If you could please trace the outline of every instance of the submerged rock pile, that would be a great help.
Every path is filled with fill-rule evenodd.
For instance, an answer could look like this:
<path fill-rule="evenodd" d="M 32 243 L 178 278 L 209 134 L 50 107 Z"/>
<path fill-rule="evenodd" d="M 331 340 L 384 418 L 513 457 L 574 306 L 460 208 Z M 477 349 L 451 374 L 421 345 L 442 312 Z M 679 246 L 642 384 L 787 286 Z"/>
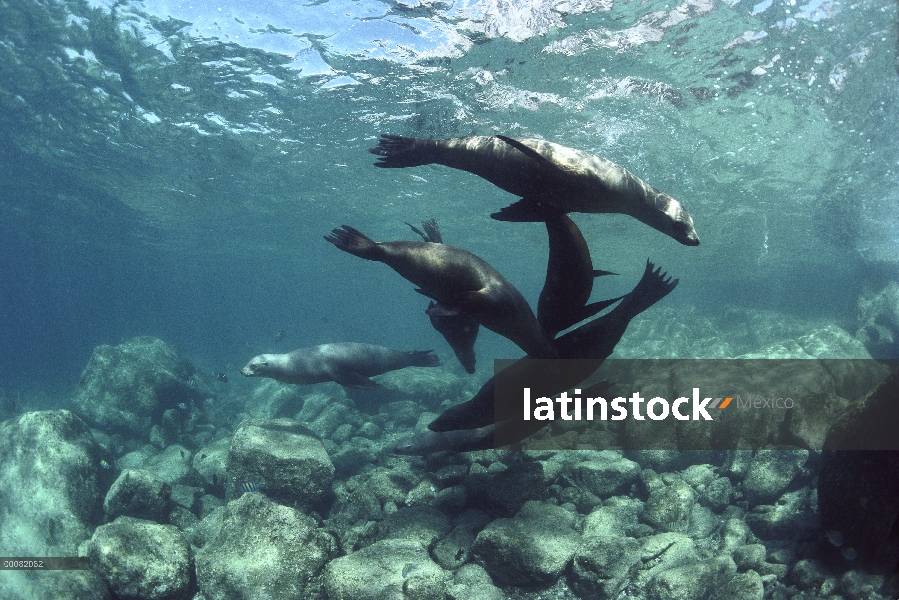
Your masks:
<path fill-rule="evenodd" d="M 229 428 L 210 424 L 219 418 L 198 408 L 194 429 L 166 448 L 133 437 L 108 445 L 114 434 L 94 429 L 70 411 L 31 412 L 0 425 L 0 461 L 5 473 L 0 499 L 8 509 L 0 521 L 5 548 L 16 555 L 89 555 L 92 570 L 49 573 L 8 572 L 0 582 L 0 596 L 12 598 L 257 598 L 362 599 L 366 598 L 485 599 L 542 597 L 649 600 L 723 598 L 734 600 L 792 597 L 877 600 L 895 597 L 899 584 L 884 571 L 870 570 L 849 544 L 850 531 L 826 531 L 819 518 L 817 480 L 821 454 L 812 450 L 743 450 L 726 452 L 491 450 L 399 458 L 385 453 L 390 441 L 430 422 L 433 412 L 402 424 L 394 416 L 410 409 L 387 404 L 374 415 L 359 411 L 352 402 L 325 385 L 302 397 L 293 418 L 260 415 Z M 223 396 L 196 406 L 231 405 Z M 444 401 L 455 401 L 459 390 L 449 384 Z M 279 413 L 286 404 L 273 402 L 266 410 Z M 104 414 L 102 403 L 90 414 Z"/>

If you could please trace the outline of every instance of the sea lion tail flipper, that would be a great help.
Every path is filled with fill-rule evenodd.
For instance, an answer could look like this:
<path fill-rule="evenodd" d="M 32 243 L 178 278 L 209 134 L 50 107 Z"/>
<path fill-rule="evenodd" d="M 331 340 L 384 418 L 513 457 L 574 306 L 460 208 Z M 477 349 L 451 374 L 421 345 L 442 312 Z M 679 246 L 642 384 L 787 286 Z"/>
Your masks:
<path fill-rule="evenodd" d="M 422 222 L 423 231 L 419 229 L 410 223 L 405 222 L 415 233 L 422 237 L 423 241 L 434 243 L 442 243 L 442 237 L 436 219 L 430 219 L 430 220 Z"/>
<path fill-rule="evenodd" d="M 441 365 L 439 357 L 431 350 L 417 351 L 409 351 L 405 353 L 409 360 L 409 366 L 428 367 L 436 367 Z"/>
<path fill-rule="evenodd" d="M 427 234 L 428 238 L 425 240 L 435 243 L 443 243 L 442 236 L 438 223 L 435 219 L 429 219 L 429 220 L 422 222 L 422 226 Z"/>
<path fill-rule="evenodd" d="M 431 149 L 437 147 L 432 140 L 423 140 L 387 134 L 383 134 L 375 148 L 368 149 L 370 152 L 380 157 L 375 166 L 383 168 L 400 168 L 424 165 L 434 162 L 433 153 Z"/>
<path fill-rule="evenodd" d="M 342 250 L 356 256 L 370 260 L 380 260 L 377 256 L 379 247 L 375 242 L 357 230 L 344 224 L 341 229 L 333 229 L 330 235 L 323 238 L 333 244 Z"/>
<path fill-rule="evenodd" d="M 497 212 L 490 215 L 494 220 L 510 222 L 541 222 L 546 221 L 561 212 L 560 210 L 539 197 L 529 197 L 527 198 L 522 198 Z"/>
<path fill-rule="evenodd" d="M 427 234 L 408 222 L 403 222 L 412 229 L 412 231 L 420 236 L 425 242 L 432 241 L 428 238 Z"/>
<path fill-rule="evenodd" d="M 648 260 L 642 277 L 635 288 L 625 296 L 619 308 L 633 316 L 645 310 L 669 294 L 679 283 L 679 279 L 674 279 L 661 271 L 661 267 L 656 268 L 652 261 Z"/>

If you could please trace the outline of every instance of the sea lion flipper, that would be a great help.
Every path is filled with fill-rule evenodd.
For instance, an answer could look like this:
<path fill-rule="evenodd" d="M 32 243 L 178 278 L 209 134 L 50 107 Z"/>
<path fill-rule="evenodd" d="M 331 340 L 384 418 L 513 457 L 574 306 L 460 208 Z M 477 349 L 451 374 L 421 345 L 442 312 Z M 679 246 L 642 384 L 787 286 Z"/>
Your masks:
<path fill-rule="evenodd" d="M 609 275 L 618 275 L 618 273 L 611 272 L 603 270 L 593 270 L 593 277 L 597 277 Z"/>
<path fill-rule="evenodd" d="M 380 388 L 381 386 L 367 377 L 357 372 L 339 368 L 329 368 L 327 371 L 334 381 L 343 386 L 346 387 L 370 390 Z"/>
<path fill-rule="evenodd" d="M 426 242 L 437 243 L 442 243 L 442 238 L 437 221 L 433 219 L 422 222 L 423 231 L 419 229 L 410 223 L 404 222 L 407 225 Z"/>
<path fill-rule="evenodd" d="M 333 229 L 330 235 L 323 238 L 333 244 L 338 248 L 353 255 L 370 260 L 379 260 L 379 246 L 372 240 L 357 230 L 347 225 L 343 225 L 341 229 Z"/>
<path fill-rule="evenodd" d="M 435 300 L 437 300 L 430 293 L 420 288 L 414 288 L 414 291 L 430 299 Z"/>
<path fill-rule="evenodd" d="M 496 135 L 495 137 L 518 150 L 541 165 L 541 166 L 554 171 L 565 172 L 558 164 L 553 162 L 532 148 L 515 139 L 502 135 Z"/>
<path fill-rule="evenodd" d="M 433 150 L 436 146 L 432 140 L 423 140 L 387 134 L 382 134 L 377 146 L 368 150 L 370 152 L 379 156 L 379 161 L 374 165 L 383 168 L 400 168 L 424 165 L 433 162 Z"/>
<path fill-rule="evenodd" d="M 617 302 L 623 298 L 623 296 L 615 298 L 596 302 L 584 306 L 577 316 L 577 322 L 570 324 L 573 325 L 592 317 L 606 308 Z"/>
<path fill-rule="evenodd" d="M 417 234 L 426 242 L 431 241 L 428 237 L 427 234 L 422 231 L 410 223 L 405 221 L 404 223 L 411 228 L 413 232 Z"/>
<path fill-rule="evenodd" d="M 522 198 L 497 212 L 490 215 L 494 220 L 510 222 L 538 222 L 545 221 L 553 215 L 561 212 L 551 204 L 539 196 L 537 197 L 528 197 Z"/>
<path fill-rule="evenodd" d="M 435 243 L 443 243 L 442 234 L 440 231 L 438 223 L 435 219 L 431 219 L 422 222 L 422 226 L 427 234 L 428 238 L 425 240 Z"/>

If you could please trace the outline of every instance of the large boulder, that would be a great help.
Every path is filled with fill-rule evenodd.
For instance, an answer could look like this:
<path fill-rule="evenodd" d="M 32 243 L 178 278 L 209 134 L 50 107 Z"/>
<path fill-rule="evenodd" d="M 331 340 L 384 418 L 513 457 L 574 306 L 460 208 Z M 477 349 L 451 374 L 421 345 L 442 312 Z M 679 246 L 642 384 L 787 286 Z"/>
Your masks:
<path fill-rule="evenodd" d="M 228 495 L 233 498 L 241 494 L 249 487 L 259 489 L 272 498 L 289 505 L 296 504 L 299 508 L 318 509 L 330 496 L 334 467 L 322 443 L 304 426 L 289 419 L 259 420 L 251 419 L 240 424 L 233 434 L 229 448 L 228 465 L 229 480 L 227 486 Z"/>
<path fill-rule="evenodd" d="M 77 386 L 72 401 L 72 409 L 88 422 L 105 430 L 115 431 L 130 437 L 147 440 L 155 424 L 158 431 L 165 411 L 174 408 L 179 404 L 202 400 L 202 395 L 192 383 L 191 379 L 195 372 L 194 366 L 163 341 L 152 337 L 138 337 L 117 346 L 101 345 L 95 348 Z"/>
<path fill-rule="evenodd" d="M 580 537 L 574 528 L 574 515 L 561 507 L 537 501 L 529 501 L 513 519 L 501 518 L 490 523 L 477 536 L 473 550 L 476 556 L 493 579 L 499 583 L 513 585 L 545 585 L 557 579 L 570 562 L 580 544 Z"/>
<path fill-rule="evenodd" d="M 166 518 L 170 507 L 170 501 L 172 489 L 170 485 L 157 476 L 147 471 L 132 469 L 125 469 L 119 476 L 109 490 L 104 501 L 104 510 L 107 520 L 111 521 L 121 516 L 129 516 L 154 521 L 161 521 Z"/>
<path fill-rule="evenodd" d="M 746 477 L 743 482 L 743 491 L 750 505 L 769 503 L 777 499 L 783 492 L 787 490 L 797 476 L 803 473 L 809 454 L 808 450 L 760 450 L 755 455 L 752 460 Z"/>
<path fill-rule="evenodd" d="M 603 452 L 608 460 L 590 460 L 579 463 L 574 468 L 574 479 L 581 486 L 601 498 L 605 498 L 609 496 L 627 491 L 630 485 L 639 477 L 641 469 L 637 463 L 622 457 L 613 452 Z"/>
<path fill-rule="evenodd" d="M 248 493 L 218 509 L 196 526 L 194 536 L 197 581 L 205 600 L 233 600 L 259 598 L 263 589 L 270 600 L 285 600 L 299 598 L 314 598 L 320 591 L 322 570 L 335 546 L 333 538 L 317 527 L 313 519 L 290 507 L 276 504 L 259 493 Z"/>
<path fill-rule="evenodd" d="M 65 410 L 28 412 L 0 424 L 0 525 L 4 555 L 9 556 L 77 556 L 80 544 L 89 538 L 101 512 L 101 454 L 85 423 L 72 412 Z M 25 571 L 6 571 L 0 579 L 0 598 L 34 599 L 53 598 L 105 599 L 109 596 L 108 587 L 94 571 L 68 571 L 55 573 L 53 577 L 28 577 Z"/>
<path fill-rule="evenodd" d="M 635 575 L 641 565 L 640 544 L 634 538 L 604 535 L 586 538 L 574 556 L 570 578 L 571 587 L 582 597 L 598 600 L 611 600 L 617 598 Z"/>
<path fill-rule="evenodd" d="M 363 549 L 331 561 L 326 567 L 324 575 L 324 586 L 329 600 L 379 600 L 408 598 L 418 600 L 444 600 L 446 585 L 450 575 L 431 560 L 426 549 L 419 542 L 411 540 L 385 539 Z"/>
<path fill-rule="evenodd" d="M 162 600 L 182 598 L 188 590 L 191 582 L 192 562 L 190 547 L 181 532 L 173 525 L 163 525 L 140 519 L 123 516 L 111 523 L 97 528 L 88 546 L 88 551 L 93 569 L 103 577 L 118 597 Z"/>

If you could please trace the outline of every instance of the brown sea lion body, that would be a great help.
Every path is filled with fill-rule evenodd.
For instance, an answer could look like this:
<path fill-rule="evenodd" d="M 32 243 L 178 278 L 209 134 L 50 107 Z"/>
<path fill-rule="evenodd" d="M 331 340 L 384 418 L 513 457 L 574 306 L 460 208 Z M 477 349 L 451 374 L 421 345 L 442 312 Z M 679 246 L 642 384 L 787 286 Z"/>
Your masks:
<path fill-rule="evenodd" d="M 534 376 L 535 369 L 546 369 L 537 384 L 536 395 L 551 396 L 576 385 L 591 375 L 614 350 L 633 318 L 669 294 L 678 283 L 648 261 L 643 276 L 635 288 L 610 312 L 594 319 L 561 336 L 555 342 L 559 359 L 577 359 L 577 364 L 564 364 L 553 373 L 548 361 L 533 361 L 526 357 L 509 366 L 505 375 L 520 379 Z M 540 421 L 521 422 L 521 387 L 513 395 L 498 397 L 492 377 L 469 401 L 450 407 L 428 425 L 429 429 L 436 432 L 484 427 L 496 421 L 504 423 L 499 439 L 508 441 L 511 431 L 515 433 L 518 441 L 537 431 L 546 424 Z"/>
<path fill-rule="evenodd" d="M 476 361 L 474 346 L 479 332 L 480 324 L 473 316 L 431 301 L 426 312 L 434 329 L 440 333 L 451 347 L 460 363 L 468 374 L 475 373 Z M 407 222 L 406 224 L 426 242 L 443 243 L 442 233 L 436 220 L 430 219 L 422 223 L 422 230 Z"/>
<path fill-rule="evenodd" d="M 530 215 L 530 207 L 548 204 L 564 212 L 603 213 L 619 213 L 631 216 L 686 245 L 694 246 L 700 244 L 692 218 L 678 201 L 648 184 L 624 168 L 610 161 L 588 153 L 543 140 L 531 138 L 516 139 L 503 136 L 477 136 L 436 140 L 423 140 L 383 134 L 377 147 L 369 150 L 382 157 L 376 166 L 388 168 L 401 168 L 435 163 L 474 173 L 504 190 L 519 196 L 523 199 L 491 216 L 497 220 L 526 221 L 543 220 Z"/>
<path fill-rule="evenodd" d="M 359 343 L 332 343 L 297 350 L 284 354 L 264 354 L 254 357 L 240 372 L 247 377 L 264 377 L 291 384 L 310 384 L 334 381 L 346 387 L 373 389 L 379 387 L 370 377 L 411 366 L 432 367 L 441 364 L 432 351 L 400 351 L 381 346 Z"/>
<path fill-rule="evenodd" d="M 530 356 L 542 358 L 555 358 L 555 349 L 543 332 L 532 310 L 520 292 L 494 268 L 474 254 L 453 246 L 438 243 L 407 241 L 382 242 L 376 243 L 357 230 L 345 225 L 340 229 L 335 229 L 325 239 L 344 251 L 366 259 L 385 263 L 406 279 L 418 286 L 421 293 L 446 307 L 472 315 L 481 325 L 511 340 Z"/>
<path fill-rule="evenodd" d="M 613 274 L 607 271 L 593 269 L 592 260 L 587 243 L 577 225 L 564 213 L 552 209 L 546 211 L 545 221 L 549 242 L 549 250 L 546 279 L 538 300 L 537 319 L 547 336 L 554 337 L 557 333 L 593 316 L 619 299 L 618 298 L 587 304 L 593 289 L 594 277 Z"/>

